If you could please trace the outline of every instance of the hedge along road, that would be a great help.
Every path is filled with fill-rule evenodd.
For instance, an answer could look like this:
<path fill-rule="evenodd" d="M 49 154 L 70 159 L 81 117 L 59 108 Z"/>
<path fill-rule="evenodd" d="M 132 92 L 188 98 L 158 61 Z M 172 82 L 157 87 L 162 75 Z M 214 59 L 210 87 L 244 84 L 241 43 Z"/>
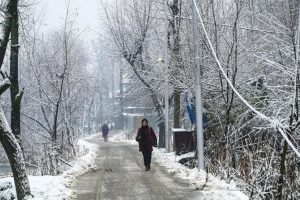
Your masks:
<path fill-rule="evenodd" d="M 188 183 L 182 180 L 163 173 L 156 164 L 152 162 L 151 171 L 145 172 L 142 158 L 142 154 L 138 150 L 138 146 L 125 143 L 104 142 L 100 135 L 97 135 L 92 138 L 85 141 L 96 144 L 99 146 L 95 163 L 98 166 L 91 172 L 79 177 L 77 185 L 77 199 L 80 200 L 148 200 L 165 200 L 204 199 L 200 191 L 197 191 L 189 188 Z"/>

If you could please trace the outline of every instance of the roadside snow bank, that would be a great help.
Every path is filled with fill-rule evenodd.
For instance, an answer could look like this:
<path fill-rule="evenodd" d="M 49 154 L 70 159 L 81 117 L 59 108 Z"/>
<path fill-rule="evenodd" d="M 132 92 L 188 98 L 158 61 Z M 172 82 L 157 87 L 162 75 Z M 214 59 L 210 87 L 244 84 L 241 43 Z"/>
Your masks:
<path fill-rule="evenodd" d="M 69 170 L 65 171 L 62 175 L 58 176 L 29 176 L 30 187 L 35 200 L 50 200 L 71 199 L 75 199 L 75 192 L 71 189 L 75 189 L 76 181 L 77 177 L 93 169 L 95 157 L 96 157 L 97 145 L 86 142 L 84 138 L 78 141 L 79 153 L 82 155 L 82 153 L 87 153 L 87 154 L 80 157 L 75 161 L 71 162 L 72 166 Z M 0 179 L 0 200 L 12 200 L 16 199 L 16 195 L 13 177 L 6 178 Z M 92 137 L 99 137 L 99 134 L 93 135 L 85 139 L 94 139 Z"/>
<path fill-rule="evenodd" d="M 92 135 L 84 139 L 79 139 L 77 144 L 79 148 L 79 152 L 82 154 L 82 152 L 87 152 L 87 154 L 80 157 L 76 160 L 72 162 L 71 161 L 72 167 L 68 170 L 66 171 L 61 175 L 63 179 L 64 185 L 66 188 L 65 192 L 66 191 L 70 191 L 68 193 L 64 192 L 60 193 L 62 197 L 61 199 L 66 199 L 67 196 L 69 200 L 70 199 L 76 199 L 76 192 L 71 189 L 75 189 L 77 178 L 78 177 L 86 173 L 90 170 L 94 169 L 95 165 L 96 152 L 98 149 L 98 145 L 91 143 L 87 142 L 86 140 L 97 138 L 99 138 L 99 134 L 95 134 L 97 135 Z M 51 199 L 48 200 L 52 200 L 52 197 Z M 53 200 L 55 199 L 54 197 Z"/>
<path fill-rule="evenodd" d="M 68 197 L 72 197 L 73 193 L 73 191 L 72 190 L 67 188 L 63 176 L 29 176 L 29 181 L 31 189 L 32 194 L 35 195 L 33 199 L 38 200 L 50 200 L 67 199 Z M 13 177 L 10 177 L 6 178 L 0 179 L 0 187 L 1 188 L 5 188 L 5 189 L 1 191 L 1 189 L 0 190 L 0 199 L 3 200 L 13 200 L 17 199 L 16 196 L 15 187 Z"/>
<path fill-rule="evenodd" d="M 196 168 L 190 169 L 179 163 L 179 160 L 186 157 L 192 157 L 195 153 L 190 153 L 179 156 L 175 156 L 175 152 L 166 153 L 165 149 L 160 149 L 154 148 L 153 154 L 153 158 L 166 172 L 177 176 L 183 179 L 189 180 L 190 184 L 195 189 L 201 189 L 204 195 L 206 200 L 248 200 L 249 198 L 244 194 L 238 190 L 234 182 L 227 184 L 225 181 L 221 180 L 210 174 L 206 174 L 203 170 L 199 172 Z"/>
<path fill-rule="evenodd" d="M 248 200 L 249 198 L 238 189 L 233 181 L 229 184 L 224 181 L 219 179 L 211 174 L 207 174 L 203 171 L 199 172 L 197 168 L 190 169 L 179 163 L 182 158 L 193 157 L 195 153 L 191 152 L 180 156 L 175 156 L 175 152 L 166 153 L 165 149 L 160 149 L 154 148 L 153 154 L 153 158 L 162 168 L 164 170 L 168 173 L 180 177 L 180 178 L 188 180 L 193 188 L 201 190 L 205 196 L 205 200 Z M 124 133 L 120 133 L 112 136 L 108 141 L 115 142 L 125 142 L 138 145 L 137 141 L 128 139 Z"/>

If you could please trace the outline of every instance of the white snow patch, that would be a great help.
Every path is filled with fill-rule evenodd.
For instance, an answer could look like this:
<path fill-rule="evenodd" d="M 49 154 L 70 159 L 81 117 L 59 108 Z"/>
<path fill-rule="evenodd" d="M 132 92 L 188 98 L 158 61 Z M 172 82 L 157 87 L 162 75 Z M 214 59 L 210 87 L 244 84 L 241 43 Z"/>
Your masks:
<path fill-rule="evenodd" d="M 181 132 L 190 131 L 192 130 L 188 130 L 183 128 L 172 128 L 172 132 Z"/>
<path fill-rule="evenodd" d="M 49 200 L 66 199 L 67 197 L 71 196 L 72 191 L 71 190 L 66 188 L 64 184 L 64 181 L 62 176 L 28 176 L 31 189 L 31 191 L 34 197 L 33 199 L 38 200 Z M 14 182 L 13 177 L 7 177 L 9 178 L 4 178 L 0 180 L 1 189 L 4 185 L 10 185 L 10 187 L 1 192 L 0 193 L 0 199 L 3 200 L 7 200 L 16 199 L 16 195 Z"/>
<path fill-rule="evenodd" d="M 240 191 L 238 189 L 233 181 L 229 185 L 223 180 L 221 180 L 214 176 L 203 171 L 198 171 L 198 168 L 190 169 L 188 168 L 178 162 L 181 158 L 190 157 L 194 156 L 193 152 L 188 153 L 180 156 L 176 156 L 175 152 L 167 153 L 165 149 L 160 149 L 154 148 L 153 154 L 153 158 L 156 162 L 166 170 L 166 172 L 177 176 L 183 179 L 188 179 L 192 187 L 195 189 L 201 189 L 204 195 L 206 200 L 219 200 L 223 199 L 230 200 L 248 200 L 249 198 L 244 194 Z"/>
<path fill-rule="evenodd" d="M 33 199 L 38 200 L 48 200 L 71 199 L 75 199 L 75 195 L 74 186 L 76 182 L 77 177 L 85 173 L 94 167 L 94 163 L 97 149 L 97 145 L 86 142 L 85 139 L 83 139 L 78 140 L 79 152 L 84 152 L 88 151 L 89 152 L 85 155 L 70 163 L 73 165 L 69 170 L 65 171 L 62 175 L 58 176 L 29 176 L 29 180 L 32 194 L 35 195 Z M 16 194 L 15 190 L 14 181 L 12 177 L 0 179 L 0 200 L 9 200 L 16 199 Z M 86 139 L 91 139 L 96 136 L 100 138 L 99 134 L 95 135 L 92 135 L 87 138 Z"/>

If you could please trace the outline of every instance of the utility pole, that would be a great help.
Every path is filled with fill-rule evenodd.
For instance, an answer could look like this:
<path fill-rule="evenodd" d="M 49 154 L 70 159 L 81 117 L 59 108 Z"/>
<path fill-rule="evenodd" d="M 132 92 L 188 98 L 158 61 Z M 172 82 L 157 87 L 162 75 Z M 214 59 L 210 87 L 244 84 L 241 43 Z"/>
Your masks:
<path fill-rule="evenodd" d="M 121 129 L 124 130 L 124 115 L 123 117 L 124 109 L 124 105 L 123 90 L 123 62 L 121 57 L 120 59 L 120 107 L 121 111 L 120 115 L 121 121 Z"/>
<path fill-rule="evenodd" d="M 111 71 L 111 84 L 112 100 L 112 107 L 114 115 L 116 114 L 115 111 L 115 79 L 114 75 L 115 77 L 115 72 L 116 62 L 114 59 L 112 65 L 113 67 Z"/>
<path fill-rule="evenodd" d="M 197 141 L 198 161 L 198 170 L 205 170 L 204 167 L 204 155 L 203 134 L 202 113 L 202 107 L 201 86 L 201 76 L 200 72 L 201 72 L 200 68 L 199 49 L 198 25 L 197 18 L 196 6 L 195 0 L 191 0 L 192 2 L 192 20 L 193 34 L 194 52 L 193 59 L 195 74 L 196 75 L 195 80 L 195 85 L 196 105 L 196 113 L 197 133 Z"/>
<path fill-rule="evenodd" d="M 169 90 L 168 86 L 169 82 L 168 67 L 168 24 L 167 11 L 168 7 L 167 2 L 169 0 L 164 0 L 164 5 L 165 23 L 165 29 L 166 27 L 165 34 L 165 47 L 164 51 L 165 57 L 164 55 L 165 71 L 166 75 L 165 76 L 165 132 L 166 150 L 168 152 L 170 152 L 170 145 L 169 126 L 169 100 L 168 94 Z"/>

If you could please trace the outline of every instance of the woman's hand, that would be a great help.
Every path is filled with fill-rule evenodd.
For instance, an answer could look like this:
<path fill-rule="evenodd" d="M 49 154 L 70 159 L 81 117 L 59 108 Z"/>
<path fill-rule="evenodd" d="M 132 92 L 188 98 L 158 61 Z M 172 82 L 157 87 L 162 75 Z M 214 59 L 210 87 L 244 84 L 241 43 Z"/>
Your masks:
<path fill-rule="evenodd" d="M 136 137 L 136 141 L 139 142 L 140 141 L 142 137 L 141 134 L 138 134 Z"/>

